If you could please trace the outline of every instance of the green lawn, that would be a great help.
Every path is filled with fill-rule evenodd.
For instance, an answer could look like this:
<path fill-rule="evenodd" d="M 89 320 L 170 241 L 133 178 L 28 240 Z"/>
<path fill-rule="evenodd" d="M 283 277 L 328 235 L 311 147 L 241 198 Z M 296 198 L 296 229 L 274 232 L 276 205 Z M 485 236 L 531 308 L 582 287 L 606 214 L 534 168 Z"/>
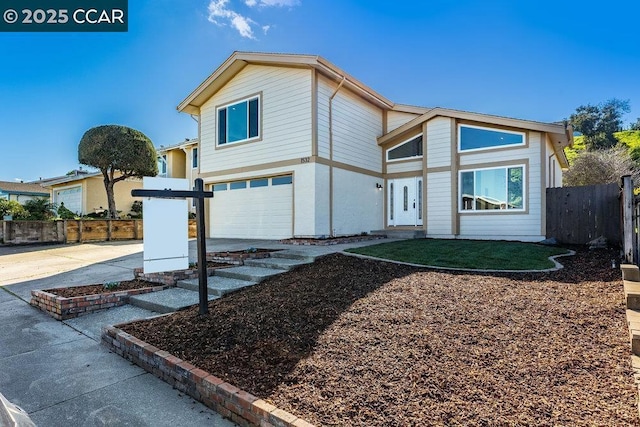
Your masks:
<path fill-rule="evenodd" d="M 554 263 L 547 257 L 568 253 L 566 249 L 528 243 L 497 241 L 454 240 L 424 239 L 414 239 L 402 241 L 385 243 L 346 250 L 349 252 L 381 258 L 431 266 L 455 268 L 502 270 L 540 270 L 554 268 Z"/>

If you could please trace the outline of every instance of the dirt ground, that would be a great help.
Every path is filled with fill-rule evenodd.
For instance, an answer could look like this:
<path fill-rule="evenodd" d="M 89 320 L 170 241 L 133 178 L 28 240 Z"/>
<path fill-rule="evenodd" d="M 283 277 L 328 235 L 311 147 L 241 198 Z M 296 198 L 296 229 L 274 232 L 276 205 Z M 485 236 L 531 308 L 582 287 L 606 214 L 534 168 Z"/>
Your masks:
<path fill-rule="evenodd" d="M 198 316 L 197 307 L 165 317 L 130 324 L 122 329 L 316 425 L 335 426 L 514 425 L 639 425 L 620 273 L 610 267 L 617 251 L 580 251 L 574 257 L 560 258 L 566 268 L 558 272 L 529 274 L 479 274 L 438 272 L 336 254 L 209 303 L 209 316 Z"/>

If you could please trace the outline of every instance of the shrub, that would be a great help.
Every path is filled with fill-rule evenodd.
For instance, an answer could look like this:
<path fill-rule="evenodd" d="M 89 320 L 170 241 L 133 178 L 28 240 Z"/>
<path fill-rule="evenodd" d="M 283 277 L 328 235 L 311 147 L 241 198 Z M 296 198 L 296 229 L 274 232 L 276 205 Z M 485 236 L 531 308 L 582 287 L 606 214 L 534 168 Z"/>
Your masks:
<path fill-rule="evenodd" d="M 29 213 L 19 202 L 2 199 L 0 199 L 0 217 L 8 215 L 12 216 L 14 220 L 23 220 L 29 218 Z"/>

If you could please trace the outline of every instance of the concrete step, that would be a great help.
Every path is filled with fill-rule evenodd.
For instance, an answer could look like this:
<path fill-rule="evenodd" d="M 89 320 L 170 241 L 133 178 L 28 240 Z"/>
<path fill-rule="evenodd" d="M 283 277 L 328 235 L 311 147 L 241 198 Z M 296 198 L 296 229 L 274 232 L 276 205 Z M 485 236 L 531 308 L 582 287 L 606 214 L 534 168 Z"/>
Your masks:
<path fill-rule="evenodd" d="M 160 313 L 168 313 L 180 310 L 199 303 L 199 292 L 181 288 L 171 288 L 162 291 L 133 296 L 129 297 L 129 304 Z M 213 295 L 209 295 L 209 300 L 213 300 L 220 297 Z"/>
<path fill-rule="evenodd" d="M 624 286 L 624 290 L 626 305 L 627 309 L 634 310 L 640 310 L 640 282 L 624 280 L 623 282 Z"/>
<path fill-rule="evenodd" d="M 370 234 L 377 235 L 384 235 L 389 238 L 398 239 L 414 239 L 425 238 L 425 233 L 424 229 L 387 229 L 383 230 L 374 230 L 370 232 Z"/>
<path fill-rule="evenodd" d="M 278 259 L 283 259 L 298 260 L 305 261 L 309 263 L 314 261 L 319 256 L 311 254 L 308 252 L 292 250 L 281 250 L 283 251 L 278 251 L 271 253 L 271 259 L 277 258 Z"/>
<path fill-rule="evenodd" d="M 253 259 L 245 260 L 244 266 L 248 266 L 268 268 L 279 270 L 291 270 L 297 266 L 307 264 L 311 261 L 286 258 L 265 258 L 263 259 Z"/>
<path fill-rule="evenodd" d="M 256 282 L 252 281 L 248 281 L 219 276 L 209 276 L 207 279 L 207 286 L 209 295 L 220 296 L 248 286 L 256 285 Z M 199 279 L 182 280 L 177 283 L 178 287 L 198 292 L 199 290 Z"/>
<path fill-rule="evenodd" d="M 240 266 L 238 267 L 233 267 L 216 270 L 214 275 L 216 276 L 236 279 L 258 283 L 269 277 L 282 273 L 285 270 L 279 270 L 270 268 L 247 266 Z"/>

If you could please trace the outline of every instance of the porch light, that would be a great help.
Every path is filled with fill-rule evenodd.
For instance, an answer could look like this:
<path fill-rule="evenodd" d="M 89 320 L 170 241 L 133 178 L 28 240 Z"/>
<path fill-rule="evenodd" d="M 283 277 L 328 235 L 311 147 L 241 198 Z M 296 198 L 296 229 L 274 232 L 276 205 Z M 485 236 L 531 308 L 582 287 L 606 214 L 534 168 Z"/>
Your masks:
<path fill-rule="evenodd" d="M 378 183 L 376 183 L 376 187 L 378 190 L 382 190 L 383 188 L 382 184 Z"/>

